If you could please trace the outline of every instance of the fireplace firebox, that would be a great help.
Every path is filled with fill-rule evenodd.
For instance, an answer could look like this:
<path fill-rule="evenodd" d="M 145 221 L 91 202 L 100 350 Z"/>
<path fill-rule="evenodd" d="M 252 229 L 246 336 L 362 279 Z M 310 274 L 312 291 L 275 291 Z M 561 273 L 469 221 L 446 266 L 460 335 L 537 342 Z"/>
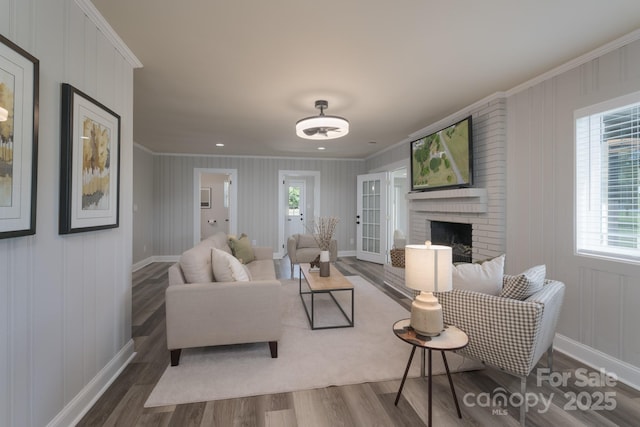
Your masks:
<path fill-rule="evenodd" d="M 437 221 L 430 221 L 431 240 L 432 244 L 443 245 L 452 247 L 452 254 L 453 262 L 472 262 L 472 224 Z"/>

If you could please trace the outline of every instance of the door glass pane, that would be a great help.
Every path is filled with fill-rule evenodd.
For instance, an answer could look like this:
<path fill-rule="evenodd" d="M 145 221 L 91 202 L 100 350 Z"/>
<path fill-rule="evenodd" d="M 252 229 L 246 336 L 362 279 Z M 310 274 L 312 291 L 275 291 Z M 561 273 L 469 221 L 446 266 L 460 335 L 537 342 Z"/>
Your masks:
<path fill-rule="evenodd" d="M 371 181 L 363 181 L 362 188 L 362 204 L 363 208 L 362 217 L 362 247 L 364 251 L 376 253 L 380 253 L 380 192 L 381 188 L 380 180 L 373 180 Z"/>

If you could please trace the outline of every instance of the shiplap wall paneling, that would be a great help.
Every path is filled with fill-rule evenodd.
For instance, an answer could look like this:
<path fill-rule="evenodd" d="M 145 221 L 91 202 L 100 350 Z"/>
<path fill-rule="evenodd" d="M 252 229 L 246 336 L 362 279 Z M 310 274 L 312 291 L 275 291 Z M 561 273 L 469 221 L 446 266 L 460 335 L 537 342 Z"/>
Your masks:
<path fill-rule="evenodd" d="M 299 170 L 320 171 L 321 215 L 337 215 L 341 220 L 336 234 L 339 250 L 354 250 L 356 245 L 349 242 L 355 235 L 355 219 L 356 176 L 364 171 L 364 161 L 301 159 L 290 158 L 198 156 L 160 154 L 154 156 L 154 196 L 158 201 L 155 209 L 157 213 L 156 227 L 158 239 L 154 245 L 155 254 L 161 256 L 177 256 L 193 245 L 193 168 L 237 169 L 238 173 L 237 185 L 238 193 L 238 233 L 244 232 L 259 245 L 273 247 L 275 253 L 278 249 L 278 174 L 280 170 Z"/>
<path fill-rule="evenodd" d="M 640 378 L 640 370 L 637 333 L 633 326 L 640 323 L 640 314 L 637 309 L 629 309 L 627 298 L 637 296 L 640 279 L 640 266 L 631 264 L 578 256 L 574 252 L 574 114 L 575 110 L 640 90 L 640 41 L 636 40 L 531 86 L 515 92 L 508 97 L 508 163 L 507 222 L 509 229 L 507 237 L 508 257 L 517 261 L 521 270 L 539 262 L 546 264 L 548 276 L 563 281 L 567 287 L 558 329 L 560 334 L 584 346 L 578 358 L 595 361 L 603 355 L 613 363 L 631 364 L 630 372 L 636 371 L 635 378 Z"/>
<path fill-rule="evenodd" d="M 39 109 L 39 138 L 36 236 L 0 240 L 0 379 L 0 426 L 70 425 L 132 352 L 130 311 L 131 219 L 131 151 L 133 91 L 133 64 L 121 55 L 107 39 L 98 22 L 84 11 L 90 3 L 84 0 L 0 0 L 0 32 L 40 60 Z M 69 82 L 121 114 L 120 225 L 117 229 L 63 236 L 58 235 L 60 152 L 60 86 L 61 82 Z"/>

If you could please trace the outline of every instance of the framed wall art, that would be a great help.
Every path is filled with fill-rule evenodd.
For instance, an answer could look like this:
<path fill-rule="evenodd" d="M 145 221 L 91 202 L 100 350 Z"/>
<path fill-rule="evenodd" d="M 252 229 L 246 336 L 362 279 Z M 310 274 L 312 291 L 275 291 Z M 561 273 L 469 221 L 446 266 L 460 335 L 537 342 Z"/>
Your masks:
<path fill-rule="evenodd" d="M 65 83 L 62 87 L 61 158 L 59 234 L 66 234 L 119 227 L 120 126 L 120 116 L 94 99 L 72 86 Z"/>
<path fill-rule="evenodd" d="M 211 207 L 211 190 L 213 190 L 209 187 L 202 187 L 200 190 L 200 205 L 201 209 L 210 209 Z"/>
<path fill-rule="evenodd" d="M 6 38 L 0 35 L 0 238 L 9 238 L 35 234 L 36 226 L 37 151 L 38 137 L 39 69 L 39 61 L 31 55 Z"/>

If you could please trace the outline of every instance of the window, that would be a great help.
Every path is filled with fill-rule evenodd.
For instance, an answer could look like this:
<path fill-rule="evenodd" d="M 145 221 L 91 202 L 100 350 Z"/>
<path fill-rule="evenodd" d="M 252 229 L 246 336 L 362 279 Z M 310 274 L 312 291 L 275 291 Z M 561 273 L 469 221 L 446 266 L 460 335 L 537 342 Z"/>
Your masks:
<path fill-rule="evenodd" d="M 300 215 L 300 199 L 301 189 L 299 185 L 293 185 L 289 186 L 288 203 L 288 216 L 295 216 Z"/>
<path fill-rule="evenodd" d="M 576 156 L 576 250 L 578 254 L 593 255 L 640 263 L 640 92 L 578 111 L 575 116 Z"/>

